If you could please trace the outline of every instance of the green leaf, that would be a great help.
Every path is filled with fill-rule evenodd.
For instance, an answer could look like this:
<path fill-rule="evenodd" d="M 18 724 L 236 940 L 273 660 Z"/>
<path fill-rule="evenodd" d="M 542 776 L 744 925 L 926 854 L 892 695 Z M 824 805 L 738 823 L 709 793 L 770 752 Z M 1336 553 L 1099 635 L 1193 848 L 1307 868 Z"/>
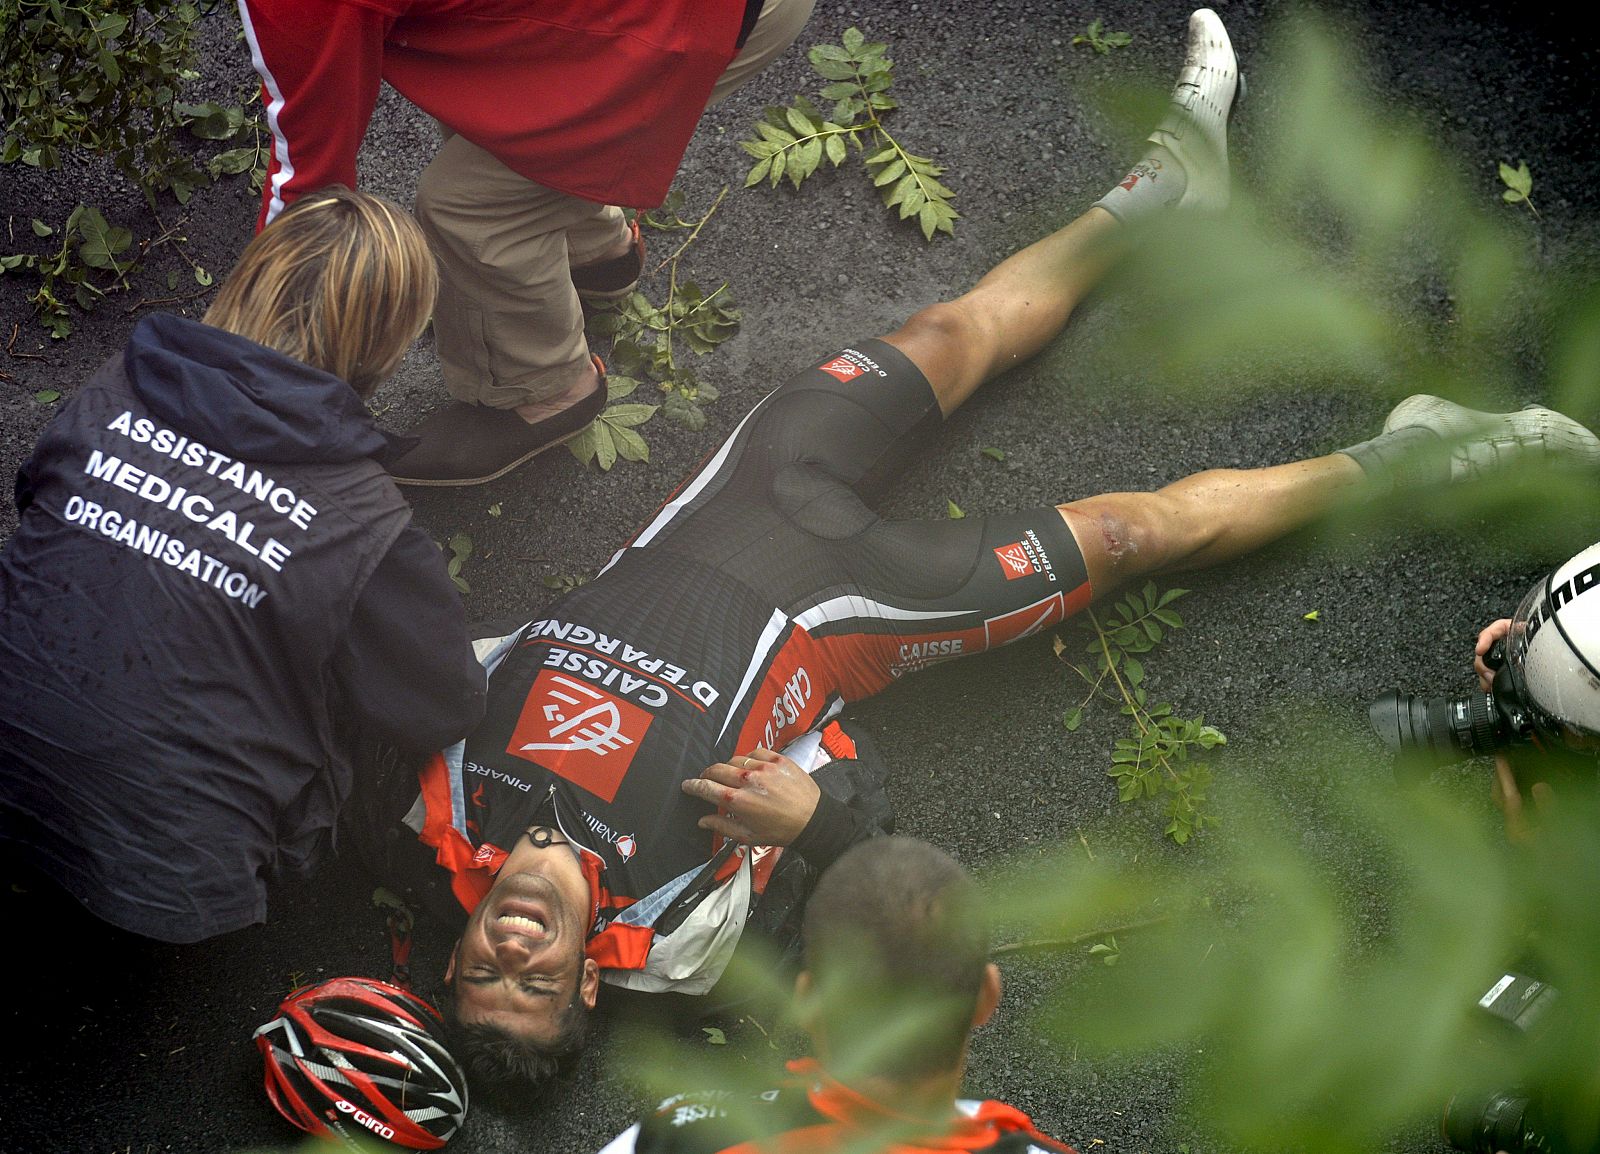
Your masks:
<path fill-rule="evenodd" d="M 726 1045 L 727 1041 L 724 1031 L 719 1028 L 713 1027 L 702 1027 L 702 1031 L 707 1037 L 708 1044 L 715 1045 Z"/>
<path fill-rule="evenodd" d="M 994 447 L 984 447 L 979 450 L 983 455 L 998 462 L 1004 461 L 1006 458 L 1004 451 Z"/>
<path fill-rule="evenodd" d="M 662 407 L 663 416 L 671 423 L 695 432 L 703 430 L 708 420 L 701 408 L 692 400 L 677 392 L 673 392 L 667 396 Z"/>
<path fill-rule="evenodd" d="M 502 516 L 502 506 L 498 501 L 490 506 L 486 511 L 489 515 L 497 518 Z"/>
<path fill-rule="evenodd" d="M 257 149 L 253 146 L 244 146 L 219 153 L 207 162 L 207 171 L 214 177 L 225 175 L 235 175 L 254 169 L 257 157 Z"/>
<path fill-rule="evenodd" d="M 607 398 L 609 402 L 614 402 L 633 393 L 637 389 L 639 383 L 636 379 L 623 375 L 607 374 Z"/>
<path fill-rule="evenodd" d="M 951 519 L 961 519 L 966 516 L 965 512 L 952 500 L 947 499 L 947 516 Z"/>
<path fill-rule="evenodd" d="M 451 555 L 447 563 L 447 572 L 452 581 L 462 593 L 470 593 L 470 587 L 461 574 L 462 567 L 473 552 L 473 541 L 469 534 L 458 533 L 448 539 L 447 548 Z"/>
<path fill-rule="evenodd" d="M 783 128 L 765 121 L 759 121 L 756 125 L 757 132 L 765 139 L 781 146 L 788 146 L 795 143 L 795 137 L 789 132 Z"/>
<path fill-rule="evenodd" d="M 1303 620 L 1315 622 L 1320 620 L 1320 610 L 1313 610 L 1303 614 Z"/>
<path fill-rule="evenodd" d="M 1067 732 L 1074 732 L 1080 728 L 1083 718 L 1083 710 L 1081 706 L 1065 712 L 1062 717 L 1062 723 Z"/>
<path fill-rule="evenodd" d="M 649 458 L 648 444 L 633 428 L 613 426 L 610 430 L 617 446 L 618 455 L 627 460 L 638 462 L 648 462 Z"/>
<path fill-rule="evenodd" d="M 827 59 L 812 59 L 812 67 L 823 79 L 840 82 L 855 80 L 858 73 L 855 65 L 847 61 Z"/>
<path fill-rule="evenodd" d="M 600 419 L 611 425 L 627 427 L 639 425 L 648 421 L 657 412 L 658 406 L 635 403 L 612 405 L 602 413 Z"/>
<path fill-rule="evenodd" d="M 596 458 L 598 451 L 598 438 L 597 423 L 592 423 L 576 436 L 567 442 L 567 448 L 580 463 L 586 466 Z"/>
<path fill-rule="evenodd" d="M 38 390 L 34 395 L 34 400 L 39 403 L 45 405 L 53 404 L 55 401 L 59 400 L 62 394 L 58 391 L 53 389 Z"/>
<path fill-rule="evenodd" d="M 896 157 L 893 161 L 884 166 L 873 178 L 873 185 L 880 187 L 906 177 L 907 166 L 903 158 Z M 910 178 L 914 185 L 914 178 Z"/>
<path fill-rule="evenodd" d="M 55 232 L 54 228 L 35 217 L 31 222 L 32 230 L 36 236 L 43 238 L 50 236 Z"/>
<path fill-rule="evenodd" d="M 1131 656 L 1124 661 L 1123 671 L 1126 679 L 1131 685 L 1139 685 L 1144 679 L 1144 670 L 1141 662 Z"/>
<path fill-rule="evenodd" d="M 842 135 L 835 134 L 827 137 L 824 145 L 827 157 L 836 168 L 846 159 L 847 151 Z"/>
<path fill-rule="evenodd" d="M 213 276 L 203 267 L 199 266 L 195 266 L 194 271 L 194 276 L 197 283 L 205 287 L 209 287 L 213 282 Z"/>
<path fill-rule="evenodd" d="M 592 427 L 595 431 L 595 462 L 602 471 L 609 471 L 615 464 L 618 454 L 612 426 L 603 420 L 597 420 Z"/>
<path fill-rule="evenodd" d="M 1527 165 L 1524 161 L 1515 169 L 1504 163 L 1499 163 L 1499 175 L 1508 188 L 1526 197 L 1531 193 L 1532 179 Z"/>
<path fill-rule="evenodd" d="M 91 268 L 121 271 L 121 266 L 116 257 L 132 244 L 132 234 L 128 229 L 110 226 L 98 209 L 90 207 L 79 217 L 78 228 L 80 237 L 78 255 L 83 264 Z"/>

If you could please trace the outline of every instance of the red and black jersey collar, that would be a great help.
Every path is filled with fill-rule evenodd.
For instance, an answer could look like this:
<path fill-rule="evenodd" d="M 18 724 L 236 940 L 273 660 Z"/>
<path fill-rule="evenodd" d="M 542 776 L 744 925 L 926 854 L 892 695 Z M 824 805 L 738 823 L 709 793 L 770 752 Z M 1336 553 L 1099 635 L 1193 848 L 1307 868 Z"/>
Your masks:
<path fill-rule="evenodd" d="M 898 1129 L 918 1123 L 918 1119 L 897 1112 L 861 1094 L 833 1078 L 811 1057 L 788 1062 L 787 1070 L 805 1081 L 809 1103 L 820 1115 L 855 1129 L 870 1130 L 887 1126 Z M 952 1110 L 949 1125 L 940 1133 L 902 1131 L 896 1145 L 933 1150 L 966 1151 L 982 1150 L 994 1144 L 1004 1133 L 1017 1130 L 1032 1131 L 1031 1121 L 1025 1113 L 995 1101 L 984 1101 L 974 1117 Z"/>

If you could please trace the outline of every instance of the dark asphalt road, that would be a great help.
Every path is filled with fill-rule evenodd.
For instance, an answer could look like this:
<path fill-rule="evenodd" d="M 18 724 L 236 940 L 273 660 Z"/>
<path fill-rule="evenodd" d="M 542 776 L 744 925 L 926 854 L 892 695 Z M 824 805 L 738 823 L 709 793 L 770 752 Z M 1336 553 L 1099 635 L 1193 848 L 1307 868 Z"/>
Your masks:
<path fill-rule="evenodd" d="M 417 520 L 438 538 L 471 534 L 469 612 L 481 618 L 548 603 L 547 576 L 590 573 L 758 397 L 806 359 L 892 327 L 917 307 L 962 289 L 1005 254 L 1085 207 L 1121 173 L 1133 147 L 1090 100 L 1107 78 L 1169 78 L 1179 64 L 1187 4 L 820 2 L 802 47 L 855 25 L 892 46 L 902 139 L 947 163 L 962 220 L 932 247 L 889 220 L 856 170 L 821 177 L 801 192 L 739 189 L 746 159 L 735 145 L 763 104 L 817 89 L 799 48 L 704 120 L 679 179 L 692 210 L 734 185 L 685 262 L 704 285 L 728 279 L 746 318 L 742 333 L 699 366 L 722 392 L 701 434 L 650 424 L 651 462 L 596 474 L 559 452 L 489 487 L 415 495 Z M 0 1068 L 0 1149 L 23 1152 L 218 1151 L 287 1144 L 292 1135 L 263 1102 L 249 1032 L 295 982 L 348 972 L 386 973 L 388 948 L 365 881 L 342 867 L 276 900 L 271 924 L 186 949 L 135 942 L 12 890 L 3 907 L 17 946 Z M 1189 630 L 1151 662 L 1160 690 L 1228 732 L 1231 744 L 1214 759 L 1223 809 L 1230 795 L 1266 797 L 1290 816 L 1359 902 L 1382 907 L 1382 883 L 1357 854 L 1318 836 L 1332 796 L 1327 771 L 1295 772 L 1300 715 L 1325 714 L 1348 743 L 1347 771 L 1385 789 L 1386 769 L 1364 725 L 1365 703 L 1381 688 L 1460 689 L 1475 629 L 1509 609 L 1548 559 L 1519 556 L 1501 527 L 1479 522 L 1417 528 L 1333 526 L 1302 534 L 1248 561 L 1187 580 Z M 894 516 L 943 516 L 948 498 L 974 513 L 1156 485 L 1211 465 L 1261 465 L 1329 450 L 1369 435 L 1408 383 L 1398 378 L 1386 394 L 1333 387 L 1310 371 L 1202 397 L 1148 386 L 1145 366 L 1106 356 L 1112 335 L 1139 303 L 1113 291 L 1093 299 L 1045 356 L 1009 375 L 951 422 L 938 456 L 917 466 L 888 503 Z M 891 753 L 901 826 L 984 870 L 1068 839 L 1111 858 L 1171 861 L 1210 850 L 1166 845 L 1154 813 L 1120 805 L 1104 771 L 1109 720 L 1067 736 L 1059 720 L 1071 692 L 1044 638 L 986 657 L 938 668 L 855 710 Z M 1371 6 L 1358 41 L 1383 102 L 1406 107 L 1459 158 L 1485 204 L 1499 199 L 1494 162 L 1528 160 L 1543 221 L 1526 224 L 1549 268 L 1592 246 L 1597 212 L 1591 49 L 1576 44 L 1551 15 L 1439 2 Z M 1006 966 L 1007 1002 L 974 1046 L 969 1088 L 1009 1100 L 1082 1151 L 1214 1150 L 1183 1104 L 1200 1045 L 1154 1057 L 1092 1056 L 1042 1034 L 1032 1019 L 1056 982 L 1087 963 L 1075 953 Z M 15 277 L 0 278 L 0 319 L 21 332 L 0 366 L 0 473 L 23 458 L 48 411 L 31 397 L 40 388 L 69 389 L 125 338 L 136 293 L 164 295 L 154 276 L 130 298 L 112 298 L 66 344 L 44 348 Z M 473 1152 L 595 1150 L 642 1105 L 630 1041 L 614 1037 L 593 1052 L 564 1100 L 540 1111 L 477 1108 L 456 1148 Z M 22 232 L 31 216 L 63 216 L 75 198 L 95 200 L 144 237 L 158 232 L 135 194 L 87 167 L 53 176 L 0 171 L 0 215 Z M 1285 4 L 1218 3 L 1254 86 L 1234 125 L 1234 150 L 1243 183 L 1263 176 L 1257 145 L 1286 95 L 1270 85 L 1270 33 Z M 433 142 L 429 122 L 387 93 L 364 156 L 364 183 L 407 202 Z M 197 195 L 184 225 L 193 257 L 220 273 L 249 236 L 255 198 L 234 186 Z M 440 396 L 431 348 L 421 348 L 377 398 L 386 424 L 406 428 Z M 1530 374 L 1511 402 L 1538 399 L 1543 329 L 1528 323 L 1507 334 Z M 221 13 L 206 80 L 222 90 L 245 74 Z M 1069 43 L 1096 16 L 1134 38 L 1107 57 Z M 749 1024 L 726 1023 L 738 1061 L 757 1064 L 775 1056 Z M 1338 251 L 1338 228 L 1313 216 L 1299 223 L 1311 251 Z M 1421 1119 L 1388 1146 L 1415 1154 L 1440 1148 Z M 437 967 L 447 943 L 424 925 L 417 969 Z"/>

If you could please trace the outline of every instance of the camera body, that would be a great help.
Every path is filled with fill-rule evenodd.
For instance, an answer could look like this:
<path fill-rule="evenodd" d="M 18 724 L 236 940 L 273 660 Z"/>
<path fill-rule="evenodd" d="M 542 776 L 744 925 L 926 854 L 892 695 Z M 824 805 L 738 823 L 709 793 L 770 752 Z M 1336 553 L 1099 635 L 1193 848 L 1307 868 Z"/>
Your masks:
<path fill-rule="evenodd" d="M 1560 1128 L 1553 1126 L 1545 1100 L 1538 1092 L 1524 1087 L 1463 1089 L 1452 1095 L 1441 1115 L 1440 1134 L 1451 1147 L 1473 1154 L 1589 1154 L 1589 1149 L 1571 1150 L 1556 1138 Z M 1513 972 L 1501 975 L 1478 1000 L 1500 1042 L 1534 1038 L 1550 1026 L 1560 996 L 1553 986 L 1527 975 Z"/>

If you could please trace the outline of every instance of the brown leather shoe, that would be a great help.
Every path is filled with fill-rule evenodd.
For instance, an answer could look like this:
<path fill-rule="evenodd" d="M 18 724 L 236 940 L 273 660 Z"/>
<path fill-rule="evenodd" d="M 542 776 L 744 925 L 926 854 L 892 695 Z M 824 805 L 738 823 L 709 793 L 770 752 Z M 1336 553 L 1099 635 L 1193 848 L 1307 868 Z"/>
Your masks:
<path fill-rule="evenodd" d="M 567 409 L 533 424 L 526 421 L 513 409 L 501 409 L 456 402 L 434 412 L 409 433 L 421 443 L 388 465 L 391 477 L 397 484 L 421 486 L 471 486 L 496 480 L 536 456 L 575 437 L 595 419 L 607 403 L 607 387 L 603 371 L 595 391 Z"/>
<path fill-rule="evenodd" d="M 637 218 L 629 222 L 632 240 L 630 249 L 618 256 L 588 263 L 570 269 L 572 281 L 580 299 L 585 305 L 619 300 L 626 297 L 637 287 L 644 266 L 645 246 Z"/>

